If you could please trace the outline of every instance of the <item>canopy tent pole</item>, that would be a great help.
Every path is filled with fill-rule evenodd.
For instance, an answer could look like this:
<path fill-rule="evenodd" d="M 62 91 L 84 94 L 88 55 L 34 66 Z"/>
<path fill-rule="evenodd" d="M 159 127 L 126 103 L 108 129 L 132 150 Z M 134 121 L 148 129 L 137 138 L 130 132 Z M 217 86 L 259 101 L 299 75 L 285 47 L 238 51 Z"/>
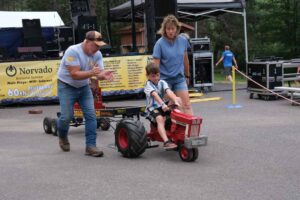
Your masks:
<path fill-rule="evenodd" d="M 110 11 L 110 4 L 109 0 L 106 0 L 107 12 L 107 25 L 108 35 L 109 45 L 112 46 L 113 46 L 111 39 L 111 26 Z"/>
<path fill-rule="evenodd" d="M 195 21 L 195 38 L 198 38 L 198 21 Z"/>
<path fill-rule="evenodd" d="M 244 25 L 244 34 L 245 40 L 244 38 L 245 42 L 245 58 L 247 64 L 248 62 L 248 44 L 247 29 L 247 25 L 246 14 L 246 10 L 244 7 L 243 11 Z"/>

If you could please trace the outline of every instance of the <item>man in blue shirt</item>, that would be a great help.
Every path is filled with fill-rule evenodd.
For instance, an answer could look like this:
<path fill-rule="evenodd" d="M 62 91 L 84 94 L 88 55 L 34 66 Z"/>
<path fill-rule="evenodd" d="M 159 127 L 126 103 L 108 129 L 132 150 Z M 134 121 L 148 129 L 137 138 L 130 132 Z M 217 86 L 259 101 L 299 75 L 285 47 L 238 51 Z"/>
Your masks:
<path fill-rule="evenodd" d="M 238 68 L 238 67 L 234 54 L 230 51 L 230 47 L 227 45 L 225 45 L 225 50 L 222 54 L 222 56 L 216 64 L 216 66 L 221 62 L 223 61 L 224 68 L 226 79 L 226 80 L 230 80 L 228 81 L 232 82 L 232 78 L 231 74 L 233 63 L 232 65 L 232 60 L 234 63 L 236 68 Z"/>

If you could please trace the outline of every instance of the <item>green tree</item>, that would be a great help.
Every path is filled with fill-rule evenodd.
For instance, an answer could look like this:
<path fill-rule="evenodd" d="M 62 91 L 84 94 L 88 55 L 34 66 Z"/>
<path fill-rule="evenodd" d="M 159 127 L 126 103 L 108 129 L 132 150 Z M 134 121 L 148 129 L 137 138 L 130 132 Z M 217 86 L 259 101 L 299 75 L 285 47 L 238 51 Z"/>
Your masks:
<path fill-rule="evenodd" d="M 299 57 L 300 53 L 299 43 L 300 41 L 300 16 L 299 14 L 300 4 L 299 0 L 249 0 L 247 3 L 247 21 L 248 37 L 249 59 L 250 61 L 256 57 L 277 56 L 286 59 Z M 207 36 L 211 38 L 215 58 L 219 57 L 224 45 L 225 44 L 229 44 L 236 55 L 241 68 L 245 67 L 244 41 L 243 18 L 233 14 L 223 14 L 214 19 L 210 19 L 199 22 L 199 29 L 200 36 Z"/>
<path fill-rule="evenodd" d="M 215 18 L 206 19 L 199 22 L 199 37 L 203 37 L 207 36 L 211 39 L 212 47 L 213 53 L 214 51 L 214 56 L 215 60 L 219 59 L 224 49 L 224 45 L 229 45 L 236 56 L 237 60 L 241 69 L 245 68 L 245 51 L 244 40 L 243 17 L 240 15 L 227 13 L 218 16 Z M 218 68 L 223 68 L 220 64 Z"/>
<path fill-rule="evenodd" d="M 246 5 L 249 5 L 248 9 L 249 11 L 248 19 L 249 35 L 251 39 L 250 48 L 251 54 L 253 57 L 258 56 L 280 56 L 286 58 L 292 58 L 300 55 L 298 44 L 300 39 L 300 27 L 299 4 L 298 0 L 254 0 L 256 1 L 251 1 Z"/>
<path fill-rule="evenodd" d="M 107 2 L 109 2 L 110 9 L 111 8 L 112 8 L 128 1 L 129 0 L 113 0 L 115 1 L 107 0 L 97 0 L 96 11 L 99 28 L 103 35 L 106 40 L 108 40 L 108 28 L 107 9 Z M 119 37 L 120 37 L 117 33 L 120 28 L 125 26 L 129 24 L 128 23 L 112 22 L 111 25 L 111 29 L 112 34 L 110 39 L 112 40 L 110 41 L 106 41 L 112 43 L 115 50 L 116 51 L 118 52 L 119 50 L 120 49 L 116 48 L 120 46 L 120 41 Z"/>
<path fill-rule="evenodd" d="M 4 0 L 0 0 L 0 10 L 5 11 L 22 11 L 24 9 L 25 3 L 24 1 L 20 0 L 9 0 L 11 1 Z"/>
<path fill-rule="evenodd" d="M 70 9 L 69 0 L 50 0 L 46 1 L 34 0 L 24 0 L 25 4 L 25 6 L 24 10 L 31 11 L 57 11 L 65 23 L 68 24 L 70 23 L 71 19 Z"/>

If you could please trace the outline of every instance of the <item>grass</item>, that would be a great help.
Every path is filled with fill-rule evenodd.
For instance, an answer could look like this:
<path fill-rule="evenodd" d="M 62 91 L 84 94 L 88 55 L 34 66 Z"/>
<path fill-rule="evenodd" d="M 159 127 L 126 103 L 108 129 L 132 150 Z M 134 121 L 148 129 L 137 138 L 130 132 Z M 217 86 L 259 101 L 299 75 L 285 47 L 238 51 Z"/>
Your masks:
<path fill-rule="evenodd" d="M 223 69 L 217 68 L 216 70 L 215 68 L 214 75 L 214 82 L 217 83 L 228 83 L 228 82 L 225 77 L 225 75 L 223 71 Z M 236 83 L 246 83 L 247 79 L 246 81 L 246 78 L 241 75 L 237 72 L 235 73 L 236 79 Z"/>

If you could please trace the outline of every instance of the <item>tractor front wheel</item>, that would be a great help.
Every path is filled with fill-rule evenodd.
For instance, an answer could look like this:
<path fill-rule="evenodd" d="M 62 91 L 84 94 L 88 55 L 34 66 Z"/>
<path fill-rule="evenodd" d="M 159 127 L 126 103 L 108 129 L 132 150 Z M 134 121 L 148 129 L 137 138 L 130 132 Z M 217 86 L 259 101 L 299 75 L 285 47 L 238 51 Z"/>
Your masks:
<path fill-rule="evenodd" d="M 194 148 L 192 149 L 193 151 L 193 156 L 192 161 L 193 161 L 197 160 L 198 156 L 199 153 L 198 148 Z"/>
<path fill-rule="evenodd" d="M 179 148 L 179 155 L 182 160 L 183 161 L 187 162 L 191 162 L 195 161 L 198 157 L 198 148 L 194 148 L 190 149 L 187 148 L 183 145 L 182 144 Z"/>
<path fill-rule="evenodd" d="M 145 127 L 143 125 L 140 121 L 136 121 L 127 119 L 124 119 L 119 122 L 116 127 L 115 134 L 115 142 L 119 152 L 125 157 L 132 158 L 137 157 L 142 154 L 145 150 L 147 146 L 147 140 Z"/>

